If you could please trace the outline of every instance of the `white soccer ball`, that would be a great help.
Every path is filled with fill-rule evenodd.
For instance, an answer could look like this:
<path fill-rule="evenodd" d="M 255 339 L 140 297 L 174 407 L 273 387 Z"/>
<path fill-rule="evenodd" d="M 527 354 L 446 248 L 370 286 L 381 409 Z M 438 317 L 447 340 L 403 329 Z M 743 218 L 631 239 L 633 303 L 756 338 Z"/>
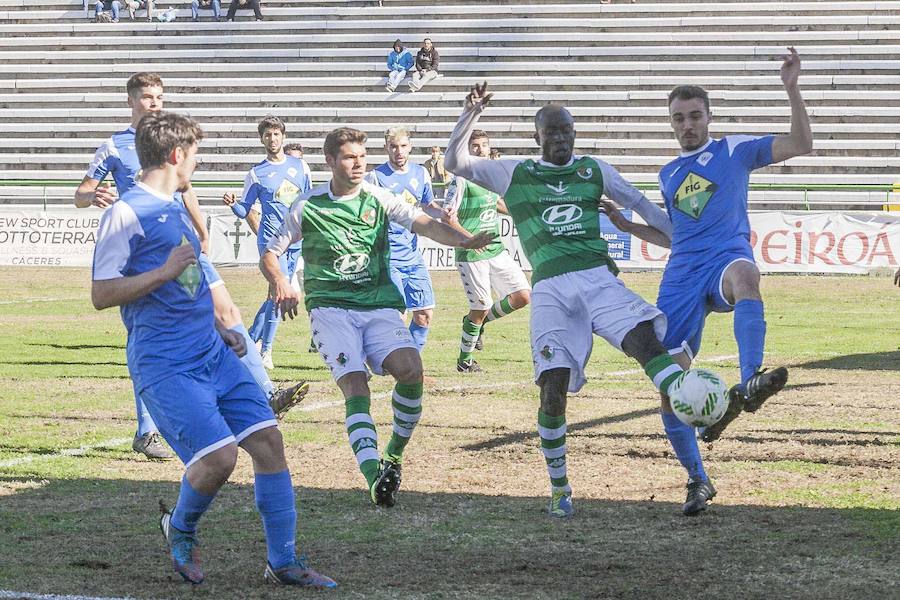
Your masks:
<path fill-rule="evenodd" d="M 696 427 L 707 427 L 717 422 L 726 412 L 729 402 L 727 387 L 723 380 L 714 372 L 704 369 L 690 369 L 669 388 L 670 404 L 675 415 L 684 423 Z"/>

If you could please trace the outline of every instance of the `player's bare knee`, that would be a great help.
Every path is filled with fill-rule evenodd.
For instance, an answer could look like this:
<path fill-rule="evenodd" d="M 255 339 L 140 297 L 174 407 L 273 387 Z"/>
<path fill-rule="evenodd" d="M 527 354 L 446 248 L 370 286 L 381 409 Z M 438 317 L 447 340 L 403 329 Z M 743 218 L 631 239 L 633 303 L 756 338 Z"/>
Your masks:
<path fill-rule="evenodd" d="M 760 285 L 761 275 L 756 265 L 748 261 L 741 260 L 732 264 L 728 268 L 723 276 L 722 289 L 726 300 L 733 304 L 739 301 L 747 299 L 756 300 L 761 300 Z"/>
<path fill-rule="evenodd" d="M 510 306 L 516 310 L 520 309 L 526 306 L 530 303 L 530 297 L 531 295 L 530 290 L 519 290 L 509 295 Z"/>
<path fill-rule="evenodd" d="M 550 416 L 559 416 L 565 414 L 568 387 L 570 375 L 570 370 L 566 368 L 549 369 L 541 373 L 539 377 L 538 382 L 541 391 L 540 396 L 542 412 Z"/>
<path fill-rule="evenodd" d="M 653 358 L 667 352 L 657 337 L 652 321 L 645 321 L 640 323 L 625 335 L 622 341 L 622 349 L 625 354 L 635 359 L 643 366 Z"/>
<path fill-rule="evenodd" d="M 660 393 L 660 408 L 662 412 L 667 413 L 671 413 L 673 412 L 671 408 L 669 397 L 665 394 Z"/>
<path fill-rule="evenodd" d="M 212 452 L 200 459 L 197 464 L 204 473 L 204 479 L 209 480 L 217 480 L 220 485 L 226 481 L 233 471 L 236 465 L 238 453 L 237 444 L 229 444 Z"/>
<path fill-rule="evenodd" d="M 489 310 L 479 310 L 471 309 L 468 315 L 469 320 L 473 323 L 478 324 L 483 323 L 487 316 Z"/>
<path fill-rule="evenodd" d="M 370 393 L 368 382 L 367 374 L 363 372 L 352 372 L 344 375 L 338 379 L 336 383 L 346 399 L 347 398 L 362 396 L 368 397 Z"/>
<path fill-rule="evenodd" d="M 424 376 L 424 370 L 421 361 L 409 361 L 398 366 L 392 373 L 398 383 L 409 384 L 415 384 L 423 382 Z"/>
<path fill-rule="evenodd" d="M 277 427 L 267 427 L 251 434 L 241 442 L 241 446 L 251 455 L 256 469 L 266 472 L 279 471 L 286 467 L 282 434 Z"/>

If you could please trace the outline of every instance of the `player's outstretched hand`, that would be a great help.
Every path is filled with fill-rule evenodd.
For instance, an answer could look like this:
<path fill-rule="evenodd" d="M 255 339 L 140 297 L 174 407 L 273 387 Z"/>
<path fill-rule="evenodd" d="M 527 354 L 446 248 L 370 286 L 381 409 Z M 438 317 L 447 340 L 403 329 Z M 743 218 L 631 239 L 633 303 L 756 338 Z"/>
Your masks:
<path fill-rule="evenodd" d="M 105 184 L 97 187 L 95 191 L 95 196 L 91 205 L 102 208 L 107 208 L 118 199 L 116 192 L 112 191 L 109 185 Z"/>
<path fill-rule="evenodd" d="M 269 296 L 279 307 L 281 312 L 282 320 L 287 320 L 287 318 L 293 319 L 298 315 L 299 298 L 297 293 L 286 279 L 281 280 L 272 286 L 270 283 Z"/>
<path fill-rule="evenodd" d="M 234 193 L 228 192 L 223 195 L 223 203 L 227 206 L 232 206 L 236 201 L 236 197 Z"/>
<path fill-rule="evenodd" d="M 601 212 L 605 213 L 613 225 L 622 232 L 627 232 L 631 224 L 631 223 L 611 201 L 601 199 L 598 202 Z"/>
<path fill-rule="evenodd" d="M 245 339 L 243 335 L 235 331 L 229 330 L 220 330 L 219 333 L 226 345 L 232 349 L 238 357 L 242 357 L 246 354 L 247 350 Z"/>
<path fill-rule="evenodd" d="M 786 88 L 791 88 L 797 86 L 801 67 L 801 60 L 799 55 L 794 47 L 788 47 L 789 53 L 783 57 L 783 62 L 780 73 L 782 80 Z"/>
<path fill-rule="evenodd" d="M 471 250 L 481 250 L 494 241 L 496 237 L 492 232 L 482 231 L 462 243 L 459 247 Z"/>
<path fill-rule="evenodd" d="M 899 267 L 896 273 L 895 272 L 894 281 L 895 285 L 896 285 L 900 286 L 900 269 Z"/>
<path fill-rule="evenodd" d="M 189 244 L 183 244 L 173 248 L 166 261 L 161 268 L 166 281 L 175 279 L 181 275 L 187 267 L 197 262 L 197 258 L 194 252 L 193 246 Z"/>
<path fill-rule="evenodd" d="M 485 81 L 481 84 L 476 84 L 471 89 L 465 100 L 465 108 L 468 109 L 474 107 L 479 111 L 483 110 L 489 103 L 494 93 L 487 93 L 487 82 Z"/>

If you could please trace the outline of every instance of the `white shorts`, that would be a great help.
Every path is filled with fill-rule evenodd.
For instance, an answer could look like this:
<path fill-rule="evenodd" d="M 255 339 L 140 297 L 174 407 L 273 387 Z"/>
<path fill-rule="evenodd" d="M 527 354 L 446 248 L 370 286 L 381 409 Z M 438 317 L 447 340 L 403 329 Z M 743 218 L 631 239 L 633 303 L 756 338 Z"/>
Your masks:
<path fill-rule="evenodd" d="M 500 254 L 489 259 L 471 262 L 458 262 L 457 266 L 471 310 L 489 310 L 493 303 L 491 292 L 492 287 L 500 299 L 504 298 L 510 294 L 518 291 L 531 289 L 530 285 L 522 270 L 506 250 Z"/>
<path fill-rule="evenodd" d="M 407 327 L 396 309 L 386 308 L 365 311 L 330 307 L 321 307 L 311 309 L 310 317 L 313 339 L 323 360 L 330 370 L 335 381 L 352 372 L 371 372 L 383 376 L 382 362 L 392 352 L 401 348 L 417 349 Z"/>
<path fill-rule="evenodd" d="M 584 369 L 591 355 L 593 342 L 592 333 L 601 337 L 620 350 L 623 337 L 643 321 L 652 321 L 658 339 L 663 339 L 666 329 L 666 319 L 662 312 L 626 287 L 606 266 L 559 275 L 539 281 L 532 292 L 530 325 L 532 350 L 536 382 L 543 371 L 559 368 L 570 368 L 569 392 L 578 392 L 586 381 Z"/>

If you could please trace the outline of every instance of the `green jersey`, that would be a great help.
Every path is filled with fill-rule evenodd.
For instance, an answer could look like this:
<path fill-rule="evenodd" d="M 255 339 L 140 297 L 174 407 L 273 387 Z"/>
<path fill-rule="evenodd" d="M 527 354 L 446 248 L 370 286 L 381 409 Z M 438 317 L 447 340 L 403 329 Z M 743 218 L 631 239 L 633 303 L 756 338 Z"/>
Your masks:
<path fill-rule="evenodd" d="M 618 272 L 613 261 L 608 257 L 606 240 L 600 234 L 598 201 L 604 193 L 604 177 L 599 164 L 591 157 L 583 156 L 562 167 L 542 163 L 531 159 L 520 162 L 515 168 L 505 196 L 507 208 L 516 225 L 522 246 L 533 269 L 532 284 L 544 279 L 565 273 L 607 265 L 614 273 Z"/>
<path fill-rule="evenodd" d="M 315 187 L 294 202 L 279 233 L 269 242 L 267 250 L 280 255 L 291 245 L 302 239 L 303 285 L 307 310 L 319 307 L 334 307 L 361 310 L 392 308 L 402 311 L 406 309 L 404 300 L 389 276 L 390 250 L 388 238 L 388 223 L 393 222 L 410 229 L 414 220 L 423 213 L 400 197 L 385 190 L 364 182 L 355 196 L 336 197 L 330 192 L 330 182 Z"/>
<path fill-rule="evenodd" d="M 456 177 L 448 187 L 445 208 L 456 211 L 457 219 L 461 227 L 473 235 L 483 231 L 494 233 L 495 240 L 480 252 L 459 248 L 455 250 L 455 262 L 474 262 L 492 258 L 504 252 L 505 248 L 500 238 L 500 222 L 497 210 L 499 195 L 461 177 Z"/>

